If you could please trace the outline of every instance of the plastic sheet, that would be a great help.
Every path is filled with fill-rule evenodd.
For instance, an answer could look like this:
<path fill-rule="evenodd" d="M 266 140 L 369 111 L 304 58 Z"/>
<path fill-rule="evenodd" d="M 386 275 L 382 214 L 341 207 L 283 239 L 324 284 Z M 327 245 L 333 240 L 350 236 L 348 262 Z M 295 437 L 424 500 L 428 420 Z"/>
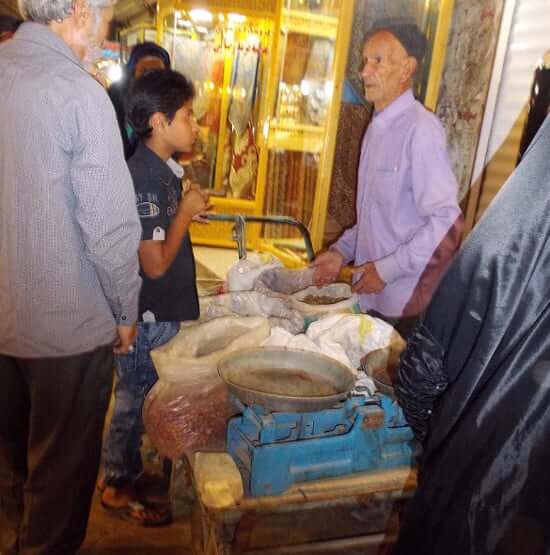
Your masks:
<path fill-rule="evenodd" d="M 222 295 L 200 298 L 201 321 L 205 321 L 236 314 L 243 316 L 262 316 L 268 318 L 271 327 L 280 327 L 293 334 L 301 333 L 304 328 L 304 319 L 300 312 L 293 307 L 289 297 L 273 297 L 257 291 L 243 291 L 241 292 L 234 292 Z"/>
<path fill-rule="evenodd" d="M 314 268 L 306 268 L 299 270 L 292 270 L 285 268 L 271 268 L 262 272 L 254 282 L 254 290 L 255 290 L 270 296 L 289 295 L 305 289 L 313 284 Z"/>

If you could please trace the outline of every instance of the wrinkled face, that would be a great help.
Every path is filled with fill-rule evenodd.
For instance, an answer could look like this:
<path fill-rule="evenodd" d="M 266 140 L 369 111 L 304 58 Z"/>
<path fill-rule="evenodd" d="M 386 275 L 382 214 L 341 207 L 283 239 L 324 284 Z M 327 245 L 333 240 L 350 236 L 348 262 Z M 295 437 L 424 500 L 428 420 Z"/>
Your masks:
<path fill-rule="evenodd" d="M 144 73 L 155 70 L 160 70 L 167 69 L 164 64 L 163 60 L 155 56 L 144 56 L 138 60 L 135 66 L 134 75 L 136 79 L 143 75 Z"/>
<path fill-rule="evenodd" d="M 99 13 L 95 18 L 95 25 L 91 32 L 91 43 L 95 46 L 101 46 L 107 37 L 112 19 L 114 15 L 114 6 L 109 6 L 109 7 L 101 9 Z"/>
<path fill-rule="evenodd" d="M 91 10 L 84 1 L 76 3 L 74 18 L 75 22 L 72 37 L 72 46 L 75 50 L 78 56 L 82 59 L 88 58 L 93 60 L 94 56 L 93 51 L 101 46 L 107 36 L 114 13 L 114 7 L 112 6 Z"/>
<path fill-rule="evenodd" d="M 192 103 L 192 99 L 190 99 L 177 111 L 173 119 L 170 123 L 166 123 L 163 127 L 164 140 L 173 147 L 173 150 L 179 152 L 187 152 L 191 151 L 198 134 L 199 128 L 194 117 Z"/>
<path fill-rule="evenodd" d="M 386 31 L 380 31 L 372 36 L 365 44 L 363 50 L 363 68 L 361 74 L 365 88 L 365 95 L 368 101 L 373 102 L 376 110 L 381 110 L 390 104 L 411 86 L 411 79 L 416 67 L 416 60 L 408 55 L 401 43 L 390 33 Z"/>

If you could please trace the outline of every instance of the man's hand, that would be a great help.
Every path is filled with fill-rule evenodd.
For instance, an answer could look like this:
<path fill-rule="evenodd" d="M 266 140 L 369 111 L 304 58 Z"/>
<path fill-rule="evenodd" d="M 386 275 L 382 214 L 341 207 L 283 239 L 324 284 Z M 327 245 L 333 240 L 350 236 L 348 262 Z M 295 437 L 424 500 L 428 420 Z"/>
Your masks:
<path fill-rule="evenodd" d="M 137 334 L 137 328 L 135 324 L 131 326 L 125 326 L 121 325 L 117 326 L 118 337 L 114 344 L 113 349 L 114 353 L 118 355 L 127 354 L 133 350 L 133 344 L 136 338 Z"/>
<path fill-rule="evenodd" d="M 361 278 L 352 286 L 352 290 L 354 293 L 365 294 L 380 293 L 385 288 L 386 284 L 379 275 L 373 262 L 368 262 L 368 263 L 352 268 L 352 274 L 362 274 Z"/>
<path fill-rule="evenodd" d="M 313 283 L 318 287 L 335 282 L 343 265 L 344 259 L 340 253 L 334 250 L 330 250 L 321 254 L 311 263 L 310 267 L 314 268 L 315 272 L 313 278 Z"/>

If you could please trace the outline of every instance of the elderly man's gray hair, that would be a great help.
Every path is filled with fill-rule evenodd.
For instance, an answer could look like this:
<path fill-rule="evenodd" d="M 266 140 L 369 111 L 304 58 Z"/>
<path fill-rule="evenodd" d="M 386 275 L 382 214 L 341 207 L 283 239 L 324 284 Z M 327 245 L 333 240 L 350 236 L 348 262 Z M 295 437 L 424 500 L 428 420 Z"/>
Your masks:
<path fill-rule="evenodd" d="M 19 7 L 22 14 L 27 18 L 37 23 L 48 24 L 52 22 L 61 20 L 68 16 L 72 13 L 74 5 L 74 0 L 19 0 Z M 116 0 L 85 0 L 89 7 L 95 11 L 113 5 Z"/>

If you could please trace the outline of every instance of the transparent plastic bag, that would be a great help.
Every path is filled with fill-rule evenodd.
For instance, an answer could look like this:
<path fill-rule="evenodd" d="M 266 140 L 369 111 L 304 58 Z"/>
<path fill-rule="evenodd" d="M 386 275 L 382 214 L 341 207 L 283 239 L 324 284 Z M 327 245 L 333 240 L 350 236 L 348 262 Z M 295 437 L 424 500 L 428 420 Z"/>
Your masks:
<path fill-rule="evenodd" d="M 228 399 L 227 385 L 216 375 L 212 374 L 208 377 L 204 376 L 198 380 L 181 381 L 177 383 L 159 380 L 146 397 L 143 409 L 143 416 L 145 428 L 151 440 L 163 456 L 173 459 L 181 458 L 186 450 L 224 448 L 227 420 L 236 413 Z"/>
<path fill-rule="evenodd" d="M 202 298 L 200 302 L 201 321 L 207 321 L 224 316 L 237 314 L 243 316 L 263 316 L 268 318 L 271 327 L 278 326 L 294 334 L 300 333 L 304 328 L 304 319 L 300 312 L 293 307 L 290 298 L 272 297 L 258 291 L 243 291 L 241 292 L 232 292 L 227 294 Z"/>
<path fill-rule="evenodd" d="M 274 268 L 266 270 L 260 274 L 254 283 L 254 290 L 271 296 L 284 295 L 290 295 L 313 285 L 314 268 L 306 268 L 298 270 L 293 270 L 285 268 Z"/>
<path fill-rule="evenodd" d="M 254 282 L 259 275 L 268 269 L 272 269 L 282 267 L 282 263 L 270 255 L 251 253 L 246 259 L 238 261 L 230 267 L 227 273 L 227 285 L 228 291 L 249 291 L 253 289 Z"/>

